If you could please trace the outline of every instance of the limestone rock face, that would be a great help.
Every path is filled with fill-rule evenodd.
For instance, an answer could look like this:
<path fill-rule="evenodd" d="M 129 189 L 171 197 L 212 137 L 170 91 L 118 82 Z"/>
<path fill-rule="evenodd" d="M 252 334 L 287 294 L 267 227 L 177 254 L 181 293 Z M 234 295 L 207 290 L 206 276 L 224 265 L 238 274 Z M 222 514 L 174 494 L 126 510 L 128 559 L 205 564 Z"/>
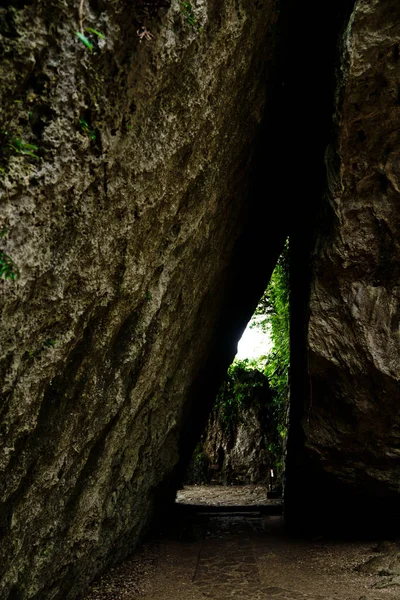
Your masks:
<path fill-rule="evenodd" d="M 374 550 L 376 554 L 375 556 L 357 566 L 355 570 L 370 575 L 377 575 L 381 578 L 374 584 L 374 588 L 380 589 L 391 588 L 391 589 L 400 587 L 400 551 L 398 543 L 387 541 L 379 544 Z"/>
<path fill-rule="evenodd" d="M 228 432 L 221 428 L 221 423 L 217 420 L 211 420 L 208 426 L 206 438 L 203 445 L 203 449 L 209 457 L 215 471 L 211 480 L 226 485 L 232 484 L 241 485 L 246 484 L 267 483 L 269 470 L 272 466 L 270 453 L 268 451 L 268 442 L 267 433 L 262 426 L 259 411 L 252 406 L 247 409 L 241 410 L 233 431 Z"/>
<path fill-rule="evenodd" d="M 354 503 L 355 511 L 363 515 L 365 507 L 375 502 L 376 513 L 371 513 L 370 522 L 382 515 L 389 506 L 394 507 L 400 493 L 400 153 L 400 6 L 395 0 L 386 2 L 358 0 L 344 34 L 341 69 L 338 78 L 335 119 L 337 138 L 327 151 L 328 194 L 314 253 L 308 337 L 309 359 L 307 384 L 309 396 L 303 420 L 305 459 L 301 467 L 306 493 L 315 494 L 321 510 L 327 511 L 329 502 Z M 325 473 L 325 480 L 317 479 Z"/>
<path fill-rule="evenodd" d="M 226 485 L 265 484 L 270 482 L 270 469 L 276 467 L 276 457 L 274 453 L 279 453 L 281 442 L 277 429 L 277 421 L 275 416 L 271 393 L 266 382 L 263 387 L 254 388 L 252 396 L 238 406 L 234 414 L 229 419 L 221 406 L 214 408 L 209 418 L 206 429 L 194 454 L 189 470 L 189 483 L 214 483 Z M 249 372 L 248 377 L 255 377 Z"/>
<path fill-rule="evenodd" d="M 1 57 L 1 261 L 19 278 L 0 280 L 1 305 L 0 360 L 1 427 L 0 474 L 0 598 L 18 600 L 73 599 L 104 565 L 113 563 L 133 549 L 151 515 L 156 489 L 177 464 L 180 439 L 189 426 L 188 405 L 193 383 L 210 379 L 210 353 L 215 358 L 215 369 L 226 367 L 235 350 L 226 331 L 235 321 L 238 334 L 257 303 L 284 238 L 272 214 L 266 242 L 251 233 L 251 207 L 259 202 L 266 211 L 268 202 L 254 191 L 254 176 L 260 129 L 266 105 L 266 85 L 273 76 L 275 6 L 273 1 L 195 0 L 190 11 L 180 2 L 84 1 L 80 15 L 80 2 L 46 0 L 39 2 L 7 2 L 0 7 Z M 252 282 L 245 249 L 256 242 L 273 251 L 262 281 Z M 216 343 L 224 337 L 224 352 Z M 258 269 L 266 258 L 259 253 Z"/>

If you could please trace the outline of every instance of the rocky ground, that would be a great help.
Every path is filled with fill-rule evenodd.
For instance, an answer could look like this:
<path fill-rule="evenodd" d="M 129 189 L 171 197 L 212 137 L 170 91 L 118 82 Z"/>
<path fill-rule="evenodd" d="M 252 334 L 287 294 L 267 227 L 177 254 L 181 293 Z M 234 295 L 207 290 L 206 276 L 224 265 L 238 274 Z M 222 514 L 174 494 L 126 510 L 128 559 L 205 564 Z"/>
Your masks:
<path fill-rule="evenodd" d="M 186 486 L 177 492 L 177 502 L 183 504 L 213 506 L 224 506 L 241 505 L 243 506 L 275 504 L 280 501 L 267 499 L 267 486 L 259 485 L 231 486 L 194 485 L 195 486 Z"/>
<path fill-rule="evenodd" d="M 251 600 L 398 600 L 400 593 L 399 547 L 395 542 L 359 541 L 334 541 L 326 539 L 296 540 L 289 538 L 284 529 L 281 517 L 268 515 L 268 509 L 249 511 L 251 504 L 259 506 L 266 490 L 260 486 L 246 486 L 239 488 L 223 488 L 216 490 L 215 501 L 217 505 L 238 505 L 238 499 L 247 509 L 247 513 L 229 512 L 218 514 L 211 512 L 212 488 L 206 489 L 202 486 L 188 488 L 179 493 L 178 499 L 193 504 L 203 504 L 205 509 L 179 518 L 128 560 L 105 575 L 94 584 L 83 600 L 200 600 L 206 598 L 225 600 L 233 598 Z"/>

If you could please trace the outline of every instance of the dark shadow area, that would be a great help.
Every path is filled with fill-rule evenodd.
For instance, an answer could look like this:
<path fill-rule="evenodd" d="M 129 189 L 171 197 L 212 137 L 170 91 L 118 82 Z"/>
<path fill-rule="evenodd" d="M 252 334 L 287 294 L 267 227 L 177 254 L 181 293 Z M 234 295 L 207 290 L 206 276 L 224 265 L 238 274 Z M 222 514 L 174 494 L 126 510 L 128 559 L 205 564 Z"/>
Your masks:
<path fill-rule="evenodd" d="M 112 593 L 115 598 L 129 586 L 132 598 L 144 596 L 150 600 L 194 599 L 206 597 L 222 599 L 241 597 L 257 600 L 268 600 L 275 597 L 287 600 L 328 600 L 333 596 L 350 600 L 369 598 L 396 600 L 396 590 L 390 586 L 396 577 L 389 569 L 397 555 L 396 547 L 389 543 L 377 543 L 367 537 L 364 542 L 352 539 L 334 540 L 327 537 L 295 539 L 289 535 L 282 518 L 277 513 L 265 512 L 263 508 L 244 511 L 239 506 L 237 511 L 207 511 L 177 512 L 175 519 L 164 523 L 152 539 L 133 556 L 95 583 L 86 600 L 107 600 Z"/>
<path fill-rule="evenodd" d="M 243 216 L 246 225 L 242 236 L 236 243 L 233 260 L 227 265 L 223 280 L 223 302 L 224 308 L 211 344 L 207 361 L 191 387 L 181 418 L 183 425 L 179 446 L 180 461 L 174 471 L 158 488 L 154 512 L 161 520 L 175 500 L 176 490 L 181 486 L 194 449 L 204 429 L 219 387 L 236 352 L 236 346 L 267 285 L 274 267 L 286 240 L 289 224 L 285 216 L 288 207 L 280 200 L 282 193 L 282 181 L 285 175 L 285 166 L 282 160 L 283 142 L 279 123 L 276 118 L 281 100 L 283 60 L 283 39 L 279 43 L 273 70 L 265 75 L 265 83 L 270 90 L 262 124 L 256 142 L 255 159 L 251 167 L 251 178 L 252 184 Z M 199 312 L 199 323 L 208 311 L 214 310 L 214 295 L 211 289 Z M 275 176 L 266 185 L 265 168 Z M 273 225 L 267 238 L 265 232 L 266 224 Z M 258 56 L 254 59 L 261 62 L 263 57 Z"/>
<path fill-rule="evenodd" d="M 282 495 L 283 489 L 289 389 L 288 383 L 289 361 L 289 289 L 288 254 L 289 240 L 276 264 L 269 283 L 258 303 L 256 310 L 248 324 L 238 346 L 238 352 L 229 368 L 214 400 L 206 426 L 194 450 L 183 481 L 184 487 L 178 491 L 171 518 L 175 523 L 188 514 L 203 513 L 247 513 L 257 511 L 263 514 L 282 514 Z"/>
<path fill-rule="evenodd" d="M 282 515 L 282 507 L 279 503 L 263 504 L 255 504 L 250 506 L 234 505 L 211 505 L 205 506 L 201 505 L 187 504 L 180 503 L 175 508 L 174 512 L 178 521 L 187 516 L 193 515 L 197 515 L 201 516 L 222 514 L 226 515 L 251 514 L 276 515 Z"/>
<path fill-rule="evenodd" d="M 266 285 L 278 256 L 276 248 L 282 248 L 286 234 L 290 233 L 291 313 L 291 400 L 285 495 L 285 520 L 290 532 L 304 535 L 326 533 L 364 535 L 366 523 L 370 532 L 380 533 L 392 531 L 396 498 L 381 497 L 378 491 L 372 491 L 369 497 L 360 496 L 356 490 L 344 485 L 339 486 L 334 476 L 326 474 L 322 465 L 305 456 L 303 423 L 310 400 L 308 369 L 307 333 L 312 254 L 317 222 L 327 208 L 324 199 L 326 188 L 325 150 L 335 136 L 335 126 L 332 120 L 336 72 L 342 33 L 354 4 L 353 0 L 329 1 L 322 8 L 319 2 L 305 4 L 292 0 L 281 6 L 280 25 L 282 33 L 274 77 L 269 79 L 271 95 L 258 141 L 257 159 L 253 167 L 253 188 L 250 195 L 247 216 L 247 233 L 238 241 L 235 259 L 227 271 L 225 291 L 226 307 L 211 348 L 207 364 L 193 385 L 181 419 L 185 424 L 180 442 L 180 464 L 158 491 L 157 511 L 173 504 L 176 489 L 181 485 L 191 456 L 204 428 L 219 386 L 235 352 L 235 346 Z M 265 220 L 277 222 L 275 236 L 267 238 L 263 233 Z M 266 166 L 274 176 L 266 181 L 264 175 Z M 261 254 L 264 259 L 261 272 L 258 258 Z"/>
<path fill-rule="evenodd" d="M 294 1 L 287 3 L 289 47 L 302 49 L 287 59 L 285 108 L 287 132 L 291 132 L 291 177 L 293 184 L 287 192 L 298 199 L 292 206 L 290 235 L 292 308 L 291 319 L 291 399 L 285 498 L 285 521 L 291 532 L 302 535 L 325 534 L 344 536 L 393 536 L 400 531 L 400 523 L 395 490 L 391 498 L 387 490 L 383 492 L 367 482 L 369 475 L 359 476 L 360 488 L 356 489 L 352 484 L 340 483 L 334 472 L 328 473 L 320 461 L 304 450 L 305 437 L 303 425 L 312 402 L 311 395 L 319 392 L 310 388 L 307 339 L 311 271 L 317 223 L 325 222 L 326 231 L 319 231 L 320 236 L 329 235 L 329 224 L 334 217 L 326 199 L 326 171 L 337 159 L 333 152 L 337 125 L 333 122 L 335 75 L 343 30 L 354 4 L 353 0 L 341 0 L 322 4 L 314 2 L 305 4 Z M 336 472 L 346 473 L 346 455 L 336 456 Z M 317 24 L 311 35 L 305 35 L 307 24 L 313 22 Z M 323 161 L 329 143 L 332 148 Z M 330 382 L 325 380 L 324 385 L 329 386 Z"/>

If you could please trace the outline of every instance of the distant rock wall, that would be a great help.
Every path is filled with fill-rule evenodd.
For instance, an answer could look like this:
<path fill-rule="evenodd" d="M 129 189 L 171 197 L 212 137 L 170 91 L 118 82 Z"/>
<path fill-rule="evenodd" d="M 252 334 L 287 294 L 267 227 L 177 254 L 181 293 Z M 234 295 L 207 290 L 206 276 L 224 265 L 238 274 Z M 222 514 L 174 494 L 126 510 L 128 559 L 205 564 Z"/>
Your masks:
<path fill-rule="evenodd" d="M 239 485 L 261 483 L 267 484 L 269 480 L 269 470 L 272 466 L 270 453 L 268 449 L 268 443 L 267 432 L 262 428 L 259 411 L 252 406 L 245 409 L 241 409 L 235 422 L 232 426 L 230 431 L 226 431 L 218 418 L 210 420 L 202 448 L 205 453 L 209 458 L 211 467 L 211 482 L 226 485 L 234 484 Z"/>
<path fill-rule="evenodd" d="M 211 412 L 206 428 L 194 453 L 187 475 L 189 483 L 210 483 L 226 485 L 263 484 L 277 483 L 276 476 L 277 457 L 283 462 L 282 439 L 279 434 L 272 396 L 268 386 L 268 382 L 261 372 L 244 371 L 238 378 L 248 382 L 253 381 L 254 388 L 248 387 L 248 396 L 238 404 L 234 411 L 229 415 L 221 404 L 216 404 Z M 275 480 L 270 480 L 270 468 L 274 468 Z"/>
<path fill-rule="evenodd" d="M 193 389 L 203 385 L 202 412 L 207 414 L 206 388 L 231 361 L 235 343 L 264 288 L 286 235 L 282 219 L 276 219 L 274 203 L 256 186 L 266 159 L 260 152 L 268 85 L 273 89 L 277 14 L 273 1 L 197 0 L 190 10 L 180 2 L 84 1 L 79 15 L 80 1 L 7 2 L 0 7 L 1 151 L 1 261 L 19 278 L 0 281 L 1 326 L 0 339 L 1 448 L 0 453 L 0 599 L 70 600 L 102 569 L 133 550 L 150 518 L 159 485 L 177 466 L 182 435 L 193 443 Z M 254 251 L 258 279 L 254 278 L 249 258 Z M 259 234 L 262 226 L 270 230 L 267 241 Z"/>

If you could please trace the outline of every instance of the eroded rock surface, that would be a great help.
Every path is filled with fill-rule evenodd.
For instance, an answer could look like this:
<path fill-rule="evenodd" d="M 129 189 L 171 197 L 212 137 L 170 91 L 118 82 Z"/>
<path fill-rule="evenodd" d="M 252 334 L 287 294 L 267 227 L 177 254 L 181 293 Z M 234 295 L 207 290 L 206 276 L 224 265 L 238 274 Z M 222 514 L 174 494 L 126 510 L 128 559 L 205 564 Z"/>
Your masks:
<path fill-rule="evenodd" d="M 230 427 L 219 421 L 214 414 L 209 422 L 205 437 L 201 448 L 209 458 L 211 466 L 211 481 L 227 485 L 234 484 L 267 483 L 268 479 L 269 469 L 273 466 L 271 454 L 268 450 L 268 438 L 266 429 L 263 429 L 260 417 L 260 411 L 251 406 L 240 411 L 237 421 Z"/>
<path fill-rule="evenodd" d="M 382 542 L 375 549 L 376 555 L 356 567 L 357 571 L 373 576 L 380 576 L 374 584 L 374 587 L 378 589 L 394 589 L 400 586 L 400 548 L 399 543 L 391 542 Z"/>
<path fill-rule="evenodd" d="M 241 392 L 244 398 L 236 404 L 229 405 L 230 400 L 238 400 L 233 396 L 224 397 L 221 387 L 219 401 L 215 404 L 208 420 L 206 428 L 194 452 L 187 474 L 187 480 L 191 483 L 211 483 L 229 485 L 242 485 L 259 483 L 270 484 L 270 469 L 274 470 L 276 479 L 276 463 L 282 456 L 282 440 L 278 432 L 278 418 L 266 377 L 259 371 L 243 371 L 238 379 L 243 384 L 252 383 L 254 387 L 237 387 L 237 394 Z"/>
<path fill-rule="evenodd" d="M 397 1 L 380 2 L 359 0 L 356 4 L 343 37 L 341 66 L 337 84 L 335 121 L 337 136 L 326 153 L 328 190 L 314 254 L 308 337 L 309 358 L 307 380 L 308 398 L 303 416 L 304 454 L 297 464 L 298 477 L 303 486 L 299 499 L 303 508 L 310 501 L 309 517 L 314 510 L 326 520 L 336 521 L 339 513 L 346 513 L 350 520 L 368 516 L 364 522 L 366 531 L 383 518 L 395 525 L 400 487 L 400 333 L 399 326 L 400 304 L 400 188 L 399 184 L 400 112 L 399 90 L 400 72 L 400 7 Z"/>
<path fill-rule="evenodd" d="M 0 598 L 72 599 L 103 566 L 117 561 L 135 546 L 150 516 L 157 486 L 176 466 L 182 433 L 191 438 L 189 411 L 193 382 L 213 380 L 218 369 L 226 368 L 235 350 L 230 337 L 239 336 L 265 286 L 285 236 L 264 196 L 256 194 L 255 163 L 266 100 L 267 82 L 273 83 L 275 2 L 197 0 L 191 13 L 177 0 L 152 11 L 157 2 L 116 2 L 8 2 L 0 8 L 2 105 L 1 210 L 2 252 L 19 278 L 0 281 L 2 320 L 0 344 L 1 424 L 1 517 Z M 251 205 L 269 211 L 271 231 L 265 241 L 251 225 Z M 269 267 L 259 251 L 255 266 L 266 274 L 253 281 L 248 259 L 253 247 L 262 244 L 271 257 Z M 224 336 L 234 321 L 238 332 Z M 153 36 L 139 38 L 144 26 Z M 77 32 L 89 40 L 92 50 Z"/>

